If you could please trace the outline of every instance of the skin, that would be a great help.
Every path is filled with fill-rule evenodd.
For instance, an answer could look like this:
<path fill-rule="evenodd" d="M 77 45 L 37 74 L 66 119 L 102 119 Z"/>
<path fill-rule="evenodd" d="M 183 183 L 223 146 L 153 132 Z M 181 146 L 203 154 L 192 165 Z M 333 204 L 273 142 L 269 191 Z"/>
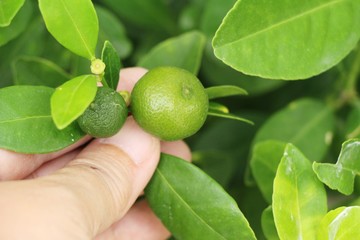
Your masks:
<path fill-rule="evenodd" d="M 109 239 L 157 240 L 168 238 L 170 234 L 151 210 L 145 200 L 136 201 L 151 177 L 159 160 L 160 151 L 178 156 L 189 161 L 191 157 L 190 149 L 183 141 L 171 142 L 162 142 L 142 130 L 130 116 L 119 133 L 110 138 L 93 140 L 88 136 L 77 143 L 59 152 L 39 155 L 29 155 L 0 150 L 0 239 L 39 239 L 66 239 L 71 240 L 94 239 L 98 240 Z M 135 83 L 147 70 L 139 68 L 129 68 L 121 71 L 119 89 L 131 91 Z"/>

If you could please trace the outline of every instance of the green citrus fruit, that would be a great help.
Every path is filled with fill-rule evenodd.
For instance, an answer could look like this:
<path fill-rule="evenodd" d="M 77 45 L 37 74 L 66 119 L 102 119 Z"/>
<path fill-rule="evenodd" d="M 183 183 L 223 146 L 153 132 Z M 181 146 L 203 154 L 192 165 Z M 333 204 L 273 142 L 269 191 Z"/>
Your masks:
<path fill-rule="evenodd" d="M 104 137 L 109 137 L 117 133 L 123 125 L 127 117 L 128 113 L 127 107 L 125 102 L 119 93 L 112 89 L 105 87 L 99 87 L 97 91 L 96 96 L 94 100 L 81 116 L 77 120 L 80 127 L 83 131 L 92 136 L 97 138 Z"/>
<path fill-rule="evenodd" d="M 207 116 L 209 103 L 207 94 L 201 82 L 191 73 L 182 69 L 174 67 L 157 67 L 146 73 L 136 84 L 131 94 L 131 111 L 134 118 L 139 125 L 145 130 L 163 140 L 172 141 L 182 139 L 190 136 L 197 132 L 205 122 Z"/>

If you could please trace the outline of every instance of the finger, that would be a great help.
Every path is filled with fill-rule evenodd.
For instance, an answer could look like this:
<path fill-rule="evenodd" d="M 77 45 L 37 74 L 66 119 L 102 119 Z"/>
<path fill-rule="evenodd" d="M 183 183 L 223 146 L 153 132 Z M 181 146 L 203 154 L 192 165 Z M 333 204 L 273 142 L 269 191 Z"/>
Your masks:
<path fill-rule="evenodd" d="M 133 88 L 136 83 L 147 71 L 146 69 L 139 67 L 133 67 L 131 68 L 126 68 L 121 70 L 120 72 L 120 76 L 119 83 L 117 89 L 120 90 L 125 90 L 131 92 Z"/>
<path fill-rule="evenodd" d="M 143 240 L 157 240 L 166 239 L 170 236 L 170 232 L 168 231 L 157 217 L 153 212 L 149 206 L 146 200 L 141 201 L 136 203 L 124 217 L 119 221 L 114 224 L 109 229 L 97 236 L 96 240 L 122 239 Z M 161 142 L 161 152 L 174 155 L 188 161 L 192 160 L 191 159 L 191 153 L 190 149 L 187 144 L 183 141 L 179 141 L 169 142 Z"/>
<path fill-rule="evenodd" d="M 95 240 L 127 239 L 136 240 L 162 240 L 166 239 L 170 236 L 170 232 L 166 229 L 150 208 L 145 200 L 143 200 L 136 203 L 135 204 L 126 215 L 124 218 L 115 224 L 109 229 L 96 237 Z"/>
<path fill-rule="evenodd" d="M 67 165 L 70 161 L 74 160 L 77 155 L 79 154 L 82 149 L 78 148 L 57 158 L 53 160 L 47 162 L 42 165 L 28 176 L 27 175 L 26 179 L 32 179 L 42 177 L 51 174 Z"/>
<path fill-rule="evenodd" d="M 184 141 L 180 140 L 176 141 L 168 142 L 161 142 L 161 152 L 176 156 L 190 162 L 192 157 L 191 151 L 189 147 Z"/>
<path fill-rule="evenodd" d="M 10 180 L 23 179 L 44 163 L 73 150 L 74 149 L 82 145 L 91 139 L 92 137 L 86 136 L 74 144 L 68 147 L 57 152 L 50 153 L 46 154 L 28 154 L 18 153 L 2 149 L 0 149 L 0 181 L 5 180 Z"/>
<path fill-rule="evenodd" d="M 160 140 L 144 132 L 130 116 L 118 134 L 110 138 L 93 140 L 80 154 L 64 168 L 49 176 L 34 180 L 14 182 L 4 182 L 0 187 L 0 211 L 2 216 L 0 220 L 0 239 L 23 239 L 35 232 L 39 234 L 32 239 L 90 239 L 106 229 L 114 222 L 120 219 L 131 207 L 151 177 L 159 160 L 160 150 Z M 25 226 L 19 231 L 13 231 L 15 226 Z M 43 230 L 49 228 L 51 222 L 51 232 Z M 17 207 L 9 209 L 11 203 Z M 27 210 L 31 202 L 31 210 Z"/>

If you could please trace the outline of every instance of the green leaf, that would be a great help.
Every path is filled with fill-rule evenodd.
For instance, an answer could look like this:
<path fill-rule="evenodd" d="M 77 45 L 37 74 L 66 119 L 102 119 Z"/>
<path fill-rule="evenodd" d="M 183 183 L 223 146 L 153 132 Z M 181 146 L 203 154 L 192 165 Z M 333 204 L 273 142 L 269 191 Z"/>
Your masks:
<path fill-rule="evenodd" d="M 100 2 L 102 2 L 110 9 L 123 19 L 130 23 L 132 26 L 136 26 L 151 32 L 155 31 L 160 32 L 165 32 L 173 34 L 176 30 L 176 26 L 175 19 L 172 14 L 171 10 L 168 6 L 168 2 L 161 0 L 149 0 L 145 1 L 141 0 L 104 0 Z"/>
<path fill-rule="evenodd" d="M 338 159 L 336 164 L 326 163 L 321 163 L 313 162 L 313 168 L 319 179 L 329 187 L 332 189 L 337 190 L 343 194 L 349 195 L 353 192 L 354 188 L 354 184 L 355 176 L 360 176 L 360 139 L 352 139 L 343 143 L 341 151 Z"/>
<path fill-rule="evenodd" d="M 332 141 L 335 122 L 332 110 L 320 101 L 313 99 L 300 99 L 291 103 L 283 109 L 280 110 L 270 117 L 257 133 L 257 134 L 254 140 L 254 144 L 258 142 L 272 139 L 292 143 L 298 147 L 311 161 L 321 161 L 328 150 Z"/>
<path fill-rule="evenodd" d="M 256 182 L 262 194 L 268 203 L 271 204 L 273 191 L 273 184 L 277 169 L 281 159 L 283 155 L 286 144 L 282 142 L 273 140 L 268 140 L 259 142 L 253 147 L 252 154 L 250 162 L 251 171 Z"/>
<path fill-rule="evenodd" d="M 4 27 L 9 26 L 11 22 L 20 9 L 23 5 L 25 1 L 26 0 L 1 0 L 0 3 L 0 27 Z"/>
<path fill-rule="evenodd" d="M 167 228 L 169 229 L 176 239 L 206 239 L 210 240 L 214 239 L 256 239 L 254 234 L 247 221 L 237 206 L 236 202 L 213 180 L 192 164 L 173 156 L 162 154 L 160 162 L 150 182 L 145 190 L 145 193 L 151 207 Z"/>
<path fill-rule="evenodd" d="M 128 57 L 132 50 L 132 44 L 130 40 L 127 36 L 125 27 L 119 19 L 113 14 L 108 10 L 104 8 L 99 6 L 95 6 L 95 7 L 99 21 L 99 36 L 97 49 L 102 50 L 103 44 L 107 39 L 113 46 L 119 54 L 121 58 Z"/>
<path fill-rule="evenodd" d="M 276 226 L 280 239 L 305 239 L 307 240 L 316 239 L 316 232 L 318 224 L 327 211 L 327 201 L 325 189 L 322 183 L 316 178 L 315 174 L 312 170 L 310 161 L 295 147 L 291 144 L 287 144 L 282 158 L 279 165 L 274 182 L 273 199 L 273 213 Z"/>
<path fill-rule="evenodd" d="M 270 206 L 264 210 L 262 215 L 261 218 L 261 223 L 264 234 L 265 235 L 267 240 L 278 240 L 280 239 L 277 233 L 277 232 L 274 220 L 272 206 Z"/>
<path fill-rule="evenodd" d="M 206 46 L 204 57 L 202 64 L 202 73 L 207 81 L 212 85 L 235 85 L 246 89 L 250 96 L 263 94 L 270 91 L 274 90 L 278 88 L 286 83 L 285 81 L 264 79 L 259 77 L 255 77 L 246 75 L 239 72 L 226 65 L 214 56 L 212 48 Z"/>
<path fill-rule="evenodd" d="M 216 102 L 210 101 L 209 104 L 209 109 L 211 109 L 211 111 L 216 112 L 224 113 L 225 114 L 229 113 L 229 109 L 224 105 Z"/>
<path fill-rule="evenodd" d="M 83 113 L 93 100 L 95 97 L 97 89 L 97 79 L 95 75 L 84 75 L 75 78 L 68 81 L 64 84 L 57 88 L 51 98 L 51 114 L 56 125 L 60 129 L 64 128 L 70 124 L 75 120 Z"/>
<path fill-rule="evenodd" d="M 39 4 L 40 10 L 48 30 L 60 44 L 67 48 L 74 53 L 90 60 L 94 58 L 98 35 L 98 19 L 93 5 L 91 0 L 59 0 L 55 1 L 39 0 Z"/>
<path fill-rule="evenodd" d="M 360 138 L 360 102 L 355 106 L 354 106 L 349 115 L 346 122 L 346 134 L 348 139 L 355 138 Z"/>
<path fill-rule="evenodd" d="M 13 67 L 14 83 L 18 85 L 39 85 L 51 87 L 57 87 L 59 86 L 71 78 L 69 74 L 68 74 L 58 66 L 54 63 L 48 60 L 42 58 L 36 57 L 28 57 L 24 56 L 17 59 L 13 62 Z"/>
<path fill-rule="evenodd" d="M 173 66 L 182 68 L 187 70 L 197 75 L 200 67 L 203 51 L 205 44 L 205 36 L 201 33 L 197 31 L 192 31 L 173 38 L 168 39 L 155 46 L 152 50 L 139 61 L 138 65 L 150 69 L 160 66 Z"/>
<path fill-rule="evenodd" d="M 237 159 L 234 159 L 234 156 L 229 151 L 213 150 L 204 150 L 192 152 L 192 162 L 198 166 L 207 174 L 224 187 L 228 185 L 232 177 L 236 172 Z"/>
<path fill-rule="evenodd" d="M 330 239 L 343 240 L 356 239 L 360 234 L 360 206 L 353 206 L 351 207 L 341 207 L 331 211 L 322 219 L 318 232 L 317 237 L 318 240 L 326 240 Z"/>
<path fill-rule="evenodd" d="M 207 0 L 205 5 L 201 7 L 203 7 L 203 13 L 201 17 L 200 24 L 200 30 L 210 38 L 213 38 L 217 29 L 226 15 L 228 11 L 232 8 L 236 1 L 237 0 L 222 0 L 220 5 L 218 0 Z"/>
<path fill-rule="evenodd" d="M 118 55 L 116 50 L 109 41 L 105 41 L 104 46 L 102 52 L 102 60 L 105 64 L 106 65 L 104 77 L 109 87 L 115 90 L 117 89 L 117 87 L 119 80 L 119 74 L 121 66 L 121 63 L 119 55 Z"/>
<path fill-rule="evenodd" d="M 228 85 L 224 85 L 220 86 L 217 86 L 209 87 L 205 89 L 207 93 L 210 100 L 212 99 L 224 97 L 239 95 L 247 95 L 247 91 L 242 88 L 236 86 Z"/>
<path fill-rule="evenodd" d="M 252 121 L 245 118 L 240 117 L 236 115 L 229 113 L 227 113 L 221 112 L 216 109 L 212 109 L 210 104 L 208 112 L 209 117 L 210 116 L 220 117 L 223 118 L 235 120 L 247 123 L 251 125 L 255 124 Z"/>
<path fill-rule="evenodd" d="M 255 1 L 249 0 L 238 1 L 223 21 L 217 32 L 213 41 L 214 52 L 217 57 L 233 68 L 246 74 L 276 79 L 305 79 L 325 71 L 340 62 L 356 45 L 360 37 L 360 2 L 356 0 L 311 0 L 304 2 L 296 2 L 285 0 L 272 1 L 260 0 Z"/>
<path fill-rule="evenodd" d="M 0 89 L 0 107 L 1 111 L 0 116 L 0 148 L 6 149 L 18 152 L 27 153 L 44 153 L 56 151 L 64 148 L 72 144 L 85 135 L 75 123 L 62 130 L 58 130 L 54 124 L 50 112 L 50 98 L 55 89 L 38 86 L 12 86 L 6 88 Z"/>
<path fill-rule="evenodd" d="M 11 40 L 19 36 L 26 28 L 28 24 L 31 19 L 33 12 L 33 6 L 31 1 L 26 1 L 23 7 L 21 8 L 12 21 L 11 24 L 5 27 L 0 27 L 0 46 L 4 45 L 10 41 Z M 1 5 L 0 8 L 1 10 Z"/>

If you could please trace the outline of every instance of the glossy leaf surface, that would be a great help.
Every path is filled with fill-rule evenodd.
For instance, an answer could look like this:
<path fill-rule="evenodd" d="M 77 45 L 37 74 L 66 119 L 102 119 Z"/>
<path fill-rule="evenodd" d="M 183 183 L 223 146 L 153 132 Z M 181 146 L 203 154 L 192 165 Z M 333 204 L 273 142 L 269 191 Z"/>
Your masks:
<path fill-rule="evenodd" d="M 18 85 L 38 85 L 52 87 L 54 88 L 59 86 L 64 83 L 71 78 L 67 73 L 54 63 L 48 60 L 42 58 L 34 57 L 26 57 L 24 56 L 14 61 L 13 65 L 14 83 Z"/>
<path fill-rule="evenodd" d="M 9 25 L 19 10 L 23 5 L 25 1 L 26 0 L 1 0 L 0 3 L 0 27 L 5 27 Z"/>
<path fill-rule="evenodd" d="M 353 139 L 347 141 L 343 143 L 341 151 L 338 159 L 336 164 L 326 163 L 321 163 L 313 162 L 313 168 L 319 179 L 329 187 L 342 193 L 346 195 L 350 195 L 354 189 L 354 185 L 355 177 L 360 175 L 360 139 Z"/>
<path fill-rule="evenodd" d="M 106 64 L 105 73 L 104 77 L 109 87 L 115 90 L 117 89 L 117 87 L 119 80 L 119 74 L 121 66 L 121 63 L 120 58 L 116 50 L 109 41 L 106 41 L 103 48 L 102 53 L 102 61 Z"/>
<path fill-rule="evenodd" d="M 356 0 L 313 0 L 297 2 L 286 0 L 269 1 L 265 0 L 243 0 L 237 2 L 228 14 L 219 28 L 213 41 L 214 50 L 217 57 L 233 68 L 246 74 L 276 79 L 304 79 L 318 74 L 330 68 L 340 62 L 356 45 L 360 37 L 360 2 Z"/>
<path fill-rule="evenodd" d="M 193 32 L 185 33 L 179 36 L 165 40 L 156 46 L 146 55 L 139 61 L 138 65 L 150 69 L 160 66 L 173 66 L 182 68 L 187 70 L 191 72 L 197 76 L 199 70 L 205 44 L 205 38 L 203 34 L 194 30 Z"/>
<path fill-rule="evenodd" d="M 170 155 L 162 154 L 160 162 L 150 182 L 145 191 L 149 204 L 156 214 L 177 239 L 206 239 L 210 240 L 214 239 L 255 239 L 255 236 L 247 221 L 237 206 L 236 202 L 213 180 L 199 169 L 190 163 Z"/>
<path fill-rule="evenodd" d="M 0 130 L 1 134 L 0 143 L 0 148 L 8 149 L 13 151 L 25 153 L 44 153 L 56 151 L 71 145 L 85 135 L 79 128 L 77 124 L 73 124 L 61 131 L 57 129 L 52 119 L 50 111 L 50 98 L 55 89 L 38 86 L 12 86 L 0 90 Z"/>
<path fill-rule="evenodd" d="M 247 91 L 239 87 L 230 85 L 224 85 L 220 86 L 217 86 L 209 87 L 205 89 L 206 93 L 207 93 L 210 100 L 212 99 L 224 97 L 240 95 L 247 95 Z"/>
<path fill-rule="evenodd" d="M 291 103 L 286 107 L 273 114 L 260 129 L 255 137 L 254 144 L 258 142 L 272 139 L 292 143 L 298 147 L 311 161 L 321 161 L 329 148 L 332 141 L 334 126 L 334 117 L 331 109 L 320 101 L 313 99 L 300 99 Z"/>
<path fill-rule="evenodd" d="M 57 88 L 51 98 L 51 114 L 57 127 L 61 130 L 70 124 L 80 116 L 86 109 L 94 99 L 97 91 L 97 79 L 95 75 L 83 75 L 70 80 L 65 83 Z"/>
<path fill-rule="evenodd" d="M 312 170 L 311 163 L 293 144 L 287 144 L 283 156 L 281 160 L 274 180 L 273 201 L 273 213 L 276 226 L 280 239 L 308 239 L 306 240 L 316 239 L 317 224 L 319 223 L 327 211 L 327 198 L 324 186 L 316 177 L 315 173 Z"/>
<path fill-rule="evenodd" d="M 351 207 L 340 207 L 327 213 L 325 217 L 322 220 L 318 232 L 317 239 L 320 240 L 336 239 L 337 240 L 345 240 L 354 239 L 360 236 L 360 206 L 353 206 Z"/>
<path fill-rule="evenodd" d="M 259 142 L 253 147 L 250 163 L 251 171 L 256 182 L 262 194 L 269 204 L 272 202 L 273 184 L 277 169 L 281 159 L 283 155 L 286 144 L 282 142 L 273 140 L 269 140 L 265 141 Z"/>
<path fill-rule="evenodd" d="M 57 41 L 74 53 L 90 60 L 94 58 L 96 45 L 98 38 L 98 19 L 93 5 L 91 0 L 59 0 L 55 1 L 39 0 L 39 7 L 47 28 L 50 33 L 54 36 Z"/>

